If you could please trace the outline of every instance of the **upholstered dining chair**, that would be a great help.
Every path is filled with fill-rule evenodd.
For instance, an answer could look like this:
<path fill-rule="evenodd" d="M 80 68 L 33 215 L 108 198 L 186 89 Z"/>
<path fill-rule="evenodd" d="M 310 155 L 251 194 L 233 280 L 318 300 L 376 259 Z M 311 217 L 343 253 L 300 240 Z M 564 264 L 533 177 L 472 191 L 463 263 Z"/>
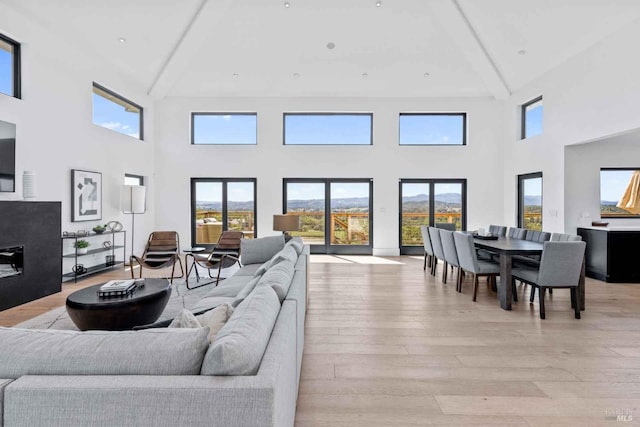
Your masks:
<path fill-rule="evenodd" d="M 447 264 L 445 260 L 444 253 L 440 238 L 439 229 L 434 227 L 428 227 L 429 234 L 434 254 L 432 265 L 432 275 L 436 275 L 437 264 L 438 260 L 442 260 L 444 264 L 444 268 L 445 272 L 443 272 L 443 279 L 446 272 Z"/>
<path fill-rule="evenodd" d="M 507 237 L 512 238 L 521 239 L 525 239 L 527 230 L 525 229 L 520 228 L 510 227 L 507 234 Z"/>
<path fill-rule="evenodd" d="M 237 263 L 240 265 L 240 255 L 241 241 L 244 235 L 241 231 L 223 231 L 217 243 L 211 252 L 203 254 L 193 253 L 187 255 L 187 258 L 191 257 L 193 259 L 194 267 L 200 266 L 206 269 L 210 278 L 215 279 L 195 286 L 190 286 L 188 276 L 186 279 L 186 285 L 188 289 L 193 289 L 213 283 L 218 284 L 221 279 L 220 276 L 222 269 L 230 267 Z M 211 270 L 217 270 L 217 274 L 215 278 L 211 275 Z"/>
<path fill-rule="evenodd" d="M 441 242 L 443 249 L 446 265 L 457 268 L 456 283 L 456 290 L 458 290 L 460 285 L 461 278 L 462 276 L 454 239 L 454 232 L 452 231 L 441 229 L 440 234 Z M 446 285 L 447 277 L 447 267 L 443 274 L 443 281 Z"/>
<path fill-rule="evenodd" d="M 420 228 L 423 241 L 424 251 L 424 261 L 423 270 L 426 270 L 427 265 L 431 267 L 433 260 L 434 254 L 429 234 L 427 225 L 421 225 Z M 433 273 L 432 271 L 429 272 Z"/>
<path fill-rule="evenodd" d="M 475 302 L 477 297 L 478 281 L 478 277 L 483 276 L 490 277 L 495 284 L 495 279 L 500 273 L 500 268 L 499 264 L 488 261 L 478 260 L 474 246 L 473 235 L 459 232 L 453 234 L 459 262 L 461 268 L 472 275 L 474 284 L 473 301 Z M 461 280 L 457 291 L 462 292 L 462 282 Z"/>
<path fill-rule="evenodd" d="M 490 225 L 489 226 L 489 232 L 493 235 L 499 236 L 503 237 L 506 236 L 507 228 L 506 226 Z"/>
<path fill-rule="evenodd" d="M 561 233 L 552 233 L 551 236 L 550 241 L 582 241 L 582 237 L 578 235 L 573 235 Z"/>
<path fill-rule="evenodd" d="M 139 277 L 142 278 L 142 272 L 143 268 L 156 269 L 171 267 L 171 273 L 170 280 L 171 284 L 175 276 L 175 264 L 179 264 L 181 275 L 176 278 L 181 278 L 185 275 L 180 254 L 180 246 L 178 233 L 174 231 L 155 231 L 150 234 L 141 258 L 135 255 L 130 255 L 130 266 L 132 280 L 134 277 L 134 262 L 138 264 L 139 268 Z"/>
<path fill-rule="evenodd" d="M 545 319 L 544 295 L 546 289 L 561 288 L 571 288 L 571 302 L 575 312 L 575 318 L 580 320 L 580 310 L 577 292 L 586 247 L 586 243 L 581 241 L 550 241 L 545 242 L 539 269 L 523 267 L 512 269 L 512 280 L 519 280 L 532 285 L 532 292 L 530 301 L 533 301 L 535 287 L 539 288 L 539 304 L 540 318 Z"/>

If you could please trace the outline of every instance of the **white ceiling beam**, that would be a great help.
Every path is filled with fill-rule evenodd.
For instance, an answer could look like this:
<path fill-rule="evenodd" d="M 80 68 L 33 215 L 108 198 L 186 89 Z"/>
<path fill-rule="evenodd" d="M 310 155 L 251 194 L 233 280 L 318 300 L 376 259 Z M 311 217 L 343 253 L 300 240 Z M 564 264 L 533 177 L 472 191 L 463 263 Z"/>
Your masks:
<path fill-rule="evenodd" d="M 484 82 L 487 88 L 496 99 L 505 99 L 509 97 L 511 93 L 505 81 L 488 52 L 480 40 L 476 32 L 462 10 L 457 0 L 432 0 L 428 2 L 435 16 L 440 22 L 442 26 L 448 33 L 458 47 Z"/>
<path fill-rule="evenodd" d="M 233 4 L 232 0 L 217 1 L 211 0 L 202 0 L 193 17 L 169 54 L 167 59 L 162 66 L 148 91 L 148 95 L 158 99 L 164 98 L 182 75 L 186 68 L 201 50 L 202 46 L 207 42 L 211 33 L 219 22 L 226 16 L 226 12 Z"/>

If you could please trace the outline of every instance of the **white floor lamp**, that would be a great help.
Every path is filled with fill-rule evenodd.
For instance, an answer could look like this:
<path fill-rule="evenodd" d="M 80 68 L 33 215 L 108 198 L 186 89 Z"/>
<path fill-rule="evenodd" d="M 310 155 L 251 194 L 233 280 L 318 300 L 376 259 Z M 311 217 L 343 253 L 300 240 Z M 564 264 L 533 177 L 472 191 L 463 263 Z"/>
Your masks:
<path fill-rule="evenodd" d="M 131 240 L 131 254 L 134 254 L 134 248 L 135 218 L 135 214 L 142 214 L 146 212 L 146 189 L 144 186 L 134 185 L 123 185 L 121 189 L 120 198 L 120 208 L 123 213 L 132 215 Z"/>

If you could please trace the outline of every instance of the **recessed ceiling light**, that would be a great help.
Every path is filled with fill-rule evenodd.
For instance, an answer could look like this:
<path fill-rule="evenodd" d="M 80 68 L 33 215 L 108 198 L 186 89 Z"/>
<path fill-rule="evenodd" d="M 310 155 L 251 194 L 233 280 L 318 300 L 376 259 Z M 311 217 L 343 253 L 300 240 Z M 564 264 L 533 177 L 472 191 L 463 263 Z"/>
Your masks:
<path fill-rule="evenodd" d="M 425 77 L 425 78 L 430 76 L 430 73 L 426 72 L 422 75 Z"/>
<path fill-rule="evenodd" d="M 329 44 L 328 42 L 326 46 L 327 48 L 327 49 L 331 50 L 335 48 L 335 43 L 331 42 L 329 42 Z"/>
<path fill-rule="evenodd" d="M 523 49 L 519 50 L 517 53 L 520 55 L 526 55 L 527 53 L 527 51 Z"/>
<path fill-rule="evenodd" d="M 382 3 L 382 1 L 378 0 L 377 2 L 376 0 L 375 6 L 377 7 L 381 7 Z"/>
<path fill-rule="evenodd" d="M 118 41 L 121 43 L 126 43 L 126 38 L 122 37 L 121 37 L 117 39 L 119 40 Z"/>
<path fill-rule="evenodd" d="M 362 77 L 365 78 L 369 77 L 368 76 L 368 73 L 364 72 L 363 74 L 362 72 Z"/>
<path fill-rule="evenodd" d="M 233 76 L 234 78 L 238 78 L 239 76 L 239 74 L 238 73 L 234 73 Z"/>
<path fill-rule="evenodd" d="M 284 7 L 286 8 L 290 8 L 290 4 L 287 0 L 287 2 L 284 2 Z"/>
<path fill-rule="evenodd" d="M 293 73 L 293 77 L 295 78 L 299 78 L 300 76 L 300 74 L 298 73 Z"/>

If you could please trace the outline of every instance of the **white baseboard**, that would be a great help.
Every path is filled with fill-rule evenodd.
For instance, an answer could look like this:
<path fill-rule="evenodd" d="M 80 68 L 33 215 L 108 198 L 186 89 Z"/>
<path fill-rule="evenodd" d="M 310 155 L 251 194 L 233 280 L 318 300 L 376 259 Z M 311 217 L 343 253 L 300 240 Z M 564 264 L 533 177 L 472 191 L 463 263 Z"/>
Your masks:
<path fill-rule="evenodd" d="M 377 256 L 399 256 L 400 252 L 399 248 L 373 248 L 372 253 L 372 255 Z"/>

